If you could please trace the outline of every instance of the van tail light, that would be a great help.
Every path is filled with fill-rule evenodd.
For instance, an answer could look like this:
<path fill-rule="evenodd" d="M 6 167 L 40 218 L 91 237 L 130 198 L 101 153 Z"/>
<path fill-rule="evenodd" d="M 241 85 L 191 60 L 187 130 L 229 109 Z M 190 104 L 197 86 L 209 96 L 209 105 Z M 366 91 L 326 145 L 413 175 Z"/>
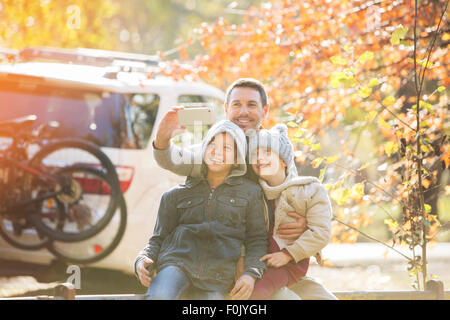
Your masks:
<path fill-rule="evenodd" d="M 131 184 L 132 181 L 134 176 L 134 169 L 133 167 L 125 166 L 115 166 L 118 177 L 119 178 L 120 186 L 122 193 L 125 193 L 128 189 Z"/>
<path fill-rule="evenodd" d="M 110 190 L 109 186 L 92 176 L 88 177 L 78 177 L 74 176 L 73 178 L 80 183 L 85 193 L 94 194 L 110 194 L 111 190 Z M 134 174 L 134 168 L 126 166 L 115 166 L 116 170 L 119 180 L 120 186 L 122 193 L 126 192 L 131 184 Z M 93 164 L 86 164 L 95 167 L 99 167 L 99 165 Z"/>

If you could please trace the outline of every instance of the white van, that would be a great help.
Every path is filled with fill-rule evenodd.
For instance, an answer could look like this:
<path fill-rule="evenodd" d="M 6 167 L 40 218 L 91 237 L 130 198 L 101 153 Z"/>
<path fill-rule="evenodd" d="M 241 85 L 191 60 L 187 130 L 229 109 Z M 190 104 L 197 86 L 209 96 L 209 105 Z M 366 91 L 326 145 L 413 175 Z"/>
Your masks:
<path fill-rule="evenodd" d="M 156 57 L 88 49 L 67 50 L 37 48 L 14 53 L 14 59 L 0 63 L 0 121 L 31 114 L 37 115 L 39 123 L 57 121 L 61 124 L 56 132 L 56 137 L 74 137 L 86 139 L 99 145 L 116 166 L 128 213 L 126 231 L 118 247 L 104 259 L 89 266 L 120 270 L 129 273 L 134 273 L 133 266 L 136 255 L 146 244 L 153 231 L 162 193 L 185 179 L 157 166 L 153 158 L 151 142 L 154 138 L 156 124 L 169 108 L 176 105 L 195 106 L 206 105 L 213 109 L 217 120 L 223 117 L 224 92 L 210 85 L 200 82 L 177 81 L 151 72 L 155 65 L 160 63 Z M 20 250 L 10 245 L 0 238 L 0 258 L 43 264 L 48 264 L 56 258 L 46 249 L 35 251 Z M 109 226 L 98 235 L 81 243 L 63 243 L 57 244 L 66 250 L 101 250 L 102 238 L 107 242 L 117 228 L 120 214 L 116 213 Z M 26 237 L 37 237 L 32 231 Z M 11 51 L 2 55 L 11 58 Z"/>

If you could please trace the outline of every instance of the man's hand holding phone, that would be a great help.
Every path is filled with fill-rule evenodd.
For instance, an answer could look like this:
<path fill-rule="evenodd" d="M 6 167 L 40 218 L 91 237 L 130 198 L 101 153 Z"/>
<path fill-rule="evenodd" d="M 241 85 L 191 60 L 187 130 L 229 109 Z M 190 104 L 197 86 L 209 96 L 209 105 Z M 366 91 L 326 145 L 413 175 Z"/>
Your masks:
<path fill-rule="evenodd" d="M 177 134 L 184 132 L 185 128 L 179 124 L 177 112 L 185 108 L 182 106 L 175 106 L 164 115 L 160 122 L 154 143 L 154 147 L 161 150 L 166 149 L 170 146 L 170 139 Z"/>
<path fill-rule="evenodd" d="M 167 149 L 170 145 L 170 139 L 176 135 L 183 133 L 186 125 L 194 125 L 197 123 L 204 125 L 211 125 L 214 121 L 212 111 L 208 108 L 185 108 L 182 106 L 175 106 L 165 114 L 160 122 L 154 143 L 154 147 L 160 150 Z"/>

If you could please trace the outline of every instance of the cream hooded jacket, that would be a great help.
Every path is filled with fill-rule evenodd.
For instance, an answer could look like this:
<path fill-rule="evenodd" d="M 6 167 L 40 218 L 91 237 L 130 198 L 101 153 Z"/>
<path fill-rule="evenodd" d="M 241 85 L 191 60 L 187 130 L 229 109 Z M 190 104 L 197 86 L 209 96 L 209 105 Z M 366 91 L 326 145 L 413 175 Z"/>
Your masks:
<path fill-rule="evenodd" d="M 306 176 L 298 176 L 291 171 L 284 182 L 280 185 L 273 187 L 269 186 L 266 181 L 260 179 L 260 184 L 263 189 L 266 196 L 269 200 L 275 200 L 276 205 L 274 225 L 274 233 L 273 237 L 281 249 L 286 248 L 296 262 L 317 254 L 329 243 L 331 236 L 331 221 L 332 215 L 331 204 L 326 190 L 317 178 Z M 282 239 L 277 236 L 276 231 L 280 224 L 295 222 L 295 219 L 288 216 L 288 212 L 294 212 L 294 211 L 305 217 L 307 221 L 307 229 L 292 245 L 287 245 L 287 241 Z"/>

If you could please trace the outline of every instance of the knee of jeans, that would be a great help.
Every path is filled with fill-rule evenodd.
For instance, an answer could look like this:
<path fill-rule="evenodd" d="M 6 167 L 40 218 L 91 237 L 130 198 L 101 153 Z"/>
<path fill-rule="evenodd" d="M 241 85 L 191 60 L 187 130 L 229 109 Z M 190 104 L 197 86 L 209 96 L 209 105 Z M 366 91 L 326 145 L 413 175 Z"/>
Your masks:
<path fill-rule="evenodd" d="M 177 297 L 175 297 L 167 291 L 157 291 L 155 292 L 147 292 L 145 295 L 145 299 L 148 300 L 173 300 Z"/>

